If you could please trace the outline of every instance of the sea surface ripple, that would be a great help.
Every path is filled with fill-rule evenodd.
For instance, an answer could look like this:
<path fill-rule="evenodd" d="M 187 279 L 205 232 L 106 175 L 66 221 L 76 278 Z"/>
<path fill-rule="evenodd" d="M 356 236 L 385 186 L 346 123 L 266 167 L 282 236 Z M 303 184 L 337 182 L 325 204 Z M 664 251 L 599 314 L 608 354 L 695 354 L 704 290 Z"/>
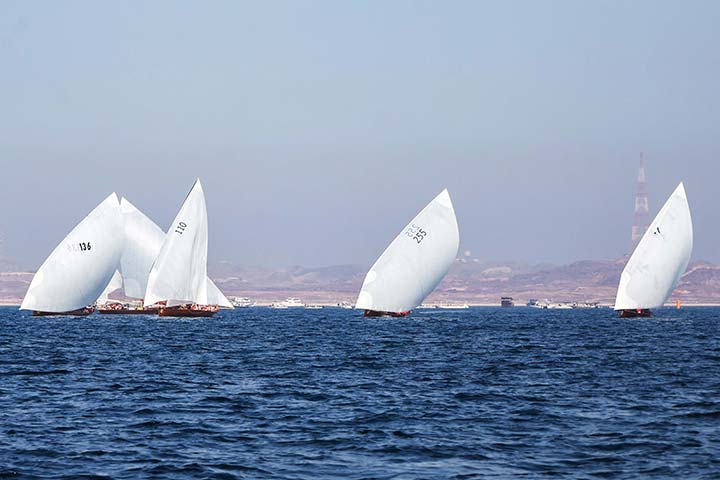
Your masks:
<path fill-rule="evenodd" d="M 452 311 L 421 310 L 406 319 L 364 319 L 355 311 L 332 308 L 319 310 L 250 308 L 222 312 L 212 319 L 175 320 L 150 317 L 93 315 L 87 318 L 34 318 L 13 308 L 0 308 L 0 478 L 207 478 L 348 479 L 481 478 L 720 478 L 720 308 L 665 309 L 651 319 L 618 319 L 610 309 L 545 311 L 523 308 L 476 308 Z"/>

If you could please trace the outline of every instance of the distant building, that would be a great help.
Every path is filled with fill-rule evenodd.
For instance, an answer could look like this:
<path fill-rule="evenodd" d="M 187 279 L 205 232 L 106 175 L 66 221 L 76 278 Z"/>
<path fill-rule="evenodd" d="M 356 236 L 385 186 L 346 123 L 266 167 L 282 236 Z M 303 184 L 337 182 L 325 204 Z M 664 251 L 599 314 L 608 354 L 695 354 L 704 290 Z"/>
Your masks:
<path fill-rule="evenodd" d="M 501 307 L 512 307 L 514 306 L 514 302 L 512 297 L 501 297 Z"/>
<path fill-rule="evenodd" d="M 457 262 L 462 263 L 467 263 L 471 261 L 477 261 L 477 259 L 471 258 L 471 254 L 472 255 L 470 250 L 464 250 L 456 259 Z"/>

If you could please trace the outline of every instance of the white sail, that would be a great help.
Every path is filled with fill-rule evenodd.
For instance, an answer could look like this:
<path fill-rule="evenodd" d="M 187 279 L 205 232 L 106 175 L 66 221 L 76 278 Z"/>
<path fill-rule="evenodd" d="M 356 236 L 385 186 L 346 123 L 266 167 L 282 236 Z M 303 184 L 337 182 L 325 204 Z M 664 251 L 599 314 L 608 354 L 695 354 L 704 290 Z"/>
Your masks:
<path fill-rule="evenodd" d="M 691 255 L 693 243 L 693 231 L 691 217 L 687 198 L 683 184 L 681 182 L 650 225 L 631 256 L 622 273 L 614 306 L 615 310 L 636 309 L 653 309 L 663 305 L 686 269 Z"/>
<path fill-rule="evenodd" d="M 234 309 L 233 305 L 219 289 L 212 280 L 208 276 L 207 281 L 207 289 L 208 305 L 217 305 L 221 308 Z"/>
<path fill-rule="evenodd" d="M 445 276 L 456 257 L 459 245 L 459 235 L 456 217 L 449 194 L 445 189 L 413 219 L 393 241 L 370 269 L 366 276 L 356 303 L 356 308 L 387 312 L 406 312 L 418 306 L 435 288 Z"/>
<path fill-rule="evenodd" d="M 119 271 L 116 270 L 113 276 L 108 284 L 96 301 L 97 305 L 101 306 L 107 303 L 109 299 L 109 295 L 115 291 L 123 287 L 122 277 Z"/>
<path fill-rule="evenodd" d="M 125 238 L 125 243 L 120 261 L 120 270 L 123 280 L 124 292 L 127 297 L 142 299 L 144 297 L 151 268 L 161 249 L 165 238 L 165 233 L 149 218 L 140 211 L 125 198 L 121 198 L 121 210 L 124 218 Z"/>
<path fill-rule="evenodd" d="M 123 244 L 123 224 L 117 196 L 113 192 L 73 229 L 53 251 L 36 273 L 21 305 L 20 309 L 60 313 L 79 309 L 94 303 L 109 283 L 118 265 Z"/>
<path fill-rule="evenodd" d="M 125 198 L 121 198 L 121 209 L 123 213 L 125 229 L 125 244 L 120 263 L 125 295 L 134 298 L 143 298 L 146 292 L 148 279 L 152 266 L 162 247 L 166 235 L 161 228 L 139 210 Z M 216 304 L 224 308 L 234 308 L 230 302 L 208 277 L 208 304 L 212 305 Z"/>
<path fill-rule="evenodd" d="M 160 251 L 151 269 L 144 300 L 146 306 L 166 300 L 168 305 L 191 303 L 202 305 L 208 305 L 207 286 L 207 265 L 208 231 L 206 206 L 203 189 L 198 178 L 193 186 L 167 233 Z"/>

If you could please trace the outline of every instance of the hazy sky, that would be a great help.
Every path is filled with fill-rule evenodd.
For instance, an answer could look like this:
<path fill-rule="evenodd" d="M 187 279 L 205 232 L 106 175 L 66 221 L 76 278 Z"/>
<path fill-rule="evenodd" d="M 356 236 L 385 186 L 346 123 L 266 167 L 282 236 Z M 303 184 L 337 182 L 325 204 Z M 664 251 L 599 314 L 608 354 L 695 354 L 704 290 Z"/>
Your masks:
<path fill-rule="evenodd" d="M 462 245 L 481 259 L 553 262 L 616 257 L 628 251 L 639 151 L 646 152 L 650 206 L 653 216 L 680 180 L 685 180 L 695 227 L 694 258 L 720 262 L 717 196 L 720 171 L 720 1 L 529 1 L 488 2 L 350 1 L 160 2 L 0 2 L 0 231 L 5 236 L 4 254 L 36 267 L 71 228 L 112 190 L 124 195 L 166 229 L 197 175 L 203 180 L 208 204 L 211 259 L 263 265 L 371 263 L 405 224 L 444 187 L 449 188 L 458 215 Z"/>

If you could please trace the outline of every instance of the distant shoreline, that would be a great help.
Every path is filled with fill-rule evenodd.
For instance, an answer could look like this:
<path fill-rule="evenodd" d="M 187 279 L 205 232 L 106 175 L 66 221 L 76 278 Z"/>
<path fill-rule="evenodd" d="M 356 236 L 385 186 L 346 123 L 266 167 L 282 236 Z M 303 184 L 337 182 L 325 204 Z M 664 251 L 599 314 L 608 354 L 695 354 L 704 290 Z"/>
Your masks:
<path fill-rule="evenodd" d="M 622 269 L 626 258 L 603 260 L 583 260 L 564 265 L 535 265 L 518 262 L 479 262 L 462 260 L 455 263 L 443 281 L 424 302 L 430 304 L 466 304 L 478 307 L 499 306 L 501 296 L 513 297 L 517 306 L 524 305 L 531 299 L 549 303 L 598 303 L 602 307 L 613 306 Z M 330 305 L 354 303 L 367 271 L 367 265 L 333 265 L 317 268 L 295 267 L 249 267 L 225 262 L 216 265 L 214 275 L 210 275 L 225 296 L 251 299 L 259 305 L 269 305 L 293 296 L 310 305 Z M 678 298 L 687 306 L 720 306 L 720 265 L 702 261 L 691 262 L 669 300 L 672 307 Z M 0 304 L 10 306 L 20 304 L 33 278 L 32 271 L 0 272 Z M 121 300 L 123 295 L 117 294 L 116 299 Z"/>
<path fill-rule="evenodd" d="M 720 303 L 688 303 L 682 305 L 682 308 L 689 307 L 720 307 Z M 499 304 L 495 303 L 466 303 L 470 307 L 481 307 L 485 308 L 490 307 L 494 307 L 501 308 Z M 337 303 L 313 303 L 308 305 L 314 305 L 324 307 L 337 307 Z M 0 307 L 20 307 L 20 303 L 8 303 L 0 301 Z M 257 307 L 270 307 L 273 302 L 262 302 L 255 305 Z M 453 309 L 433 308 L 418 308 L 414 310 L 451 310 Z M 612 305 L 606 304 L 600 304 L 599 308 L 612 308 Z M 662 308 L 674 308 L 676 304 L 665 304 Z M 517 306 L 507 308 L 532 308 L 525 305 L 515 305 Z M 580 309 L 572 309 L 575 310 L 592 310 L 592 308 L 582 308 Z M 236 307 L 236 309 L 243 309 L 240 307 Z M 293 310 L 295 308 L 289 308 L 289 310 Z M 459 303 L 457 304 L 461 305 L 464 303 Z M 556 309 L 548 309 L 552 311 Z M 246 308 L 253 308 L 251 307 L 243 307 Z"/>

